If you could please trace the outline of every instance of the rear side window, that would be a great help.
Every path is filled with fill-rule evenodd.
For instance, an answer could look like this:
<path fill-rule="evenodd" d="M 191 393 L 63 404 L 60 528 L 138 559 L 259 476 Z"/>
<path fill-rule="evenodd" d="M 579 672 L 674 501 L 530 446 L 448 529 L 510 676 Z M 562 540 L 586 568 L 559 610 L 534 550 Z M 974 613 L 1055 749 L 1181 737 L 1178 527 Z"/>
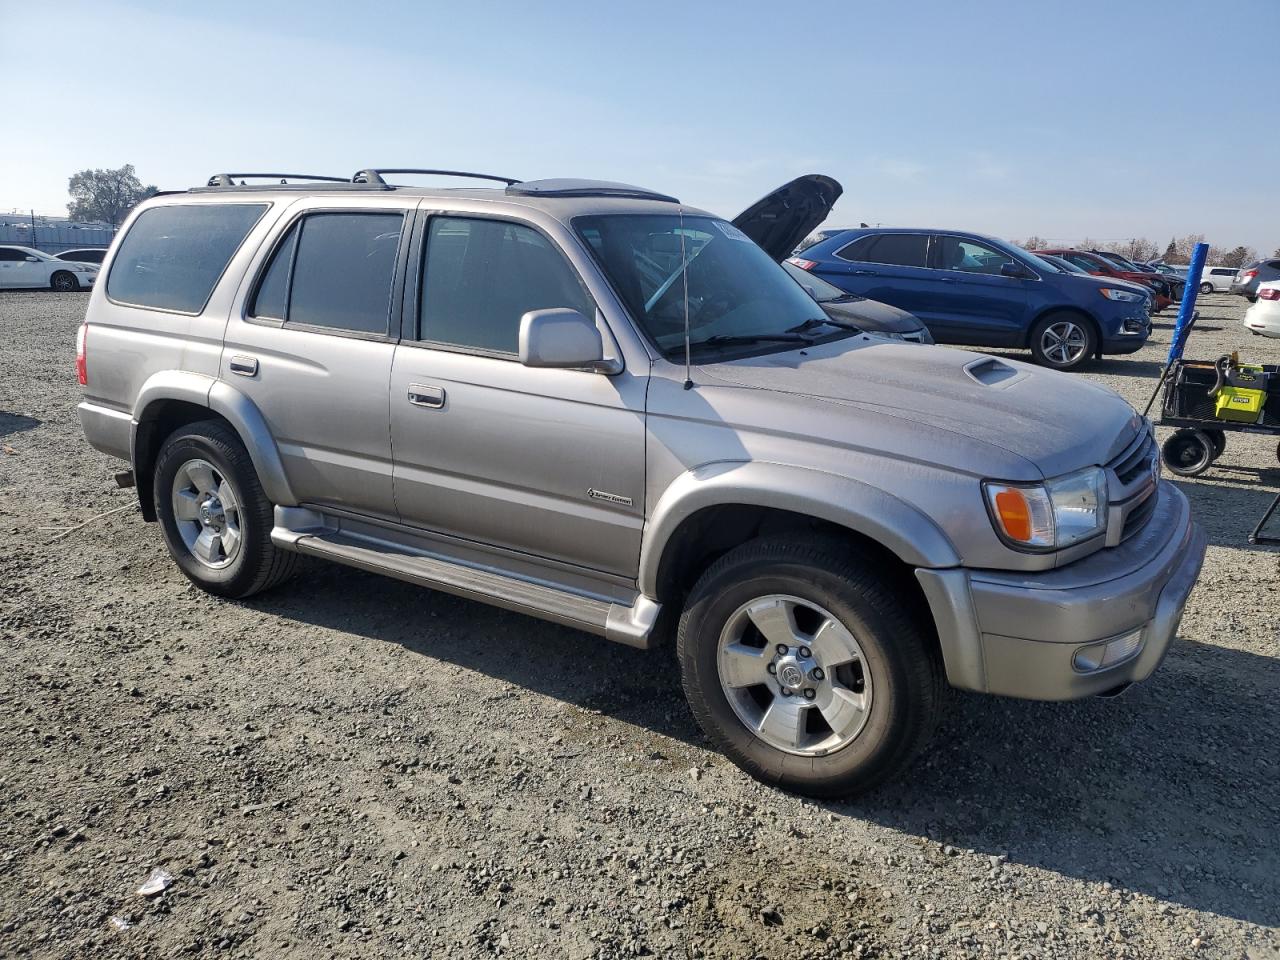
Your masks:
<path fill-rule="evenodd" d="M 401 213 L 311 213 L 295 224 L 277 248 L 253 298 L 252 315 L 297 324 L 385 336 L 389 328 L 390 298 L 403 222 Z"/>
<path fill-rule="evenodd" d="M 884 264 L 914 267 L 925 267 L 928 237 L 924 234 L 883 234 L 860 239 L 841 250 L 839 255 L 842 259 Z"/>
<path fill-rule="evenodd" d="M 559 307 L 575 309 L 591 318 L 595 310 L 575 271 L 550 241 L 531 228 L 503 221 L 439 216 L 431 218 L 425 255 L 425 275 L 420 311 L 420 339 L 494 353 L 517 354 L 520 320 L 527 311 Z"/>
<path fill-rule="evenodd" d="M 23 251 L 18 250 L 11 248 L 0 248 L 0 261 L 12 262 L 25 261 L 27 254 Z"/>
<path fill-rule="evenodd" d="M 127 304 L 193 314 L 201 313 L 224 269 L 252 227 L 267 208 L 266 204 L 194 204 L 155 207 L 141 212 L 124 238 L 107 279 L 107 293 L 112 299 Z"/>

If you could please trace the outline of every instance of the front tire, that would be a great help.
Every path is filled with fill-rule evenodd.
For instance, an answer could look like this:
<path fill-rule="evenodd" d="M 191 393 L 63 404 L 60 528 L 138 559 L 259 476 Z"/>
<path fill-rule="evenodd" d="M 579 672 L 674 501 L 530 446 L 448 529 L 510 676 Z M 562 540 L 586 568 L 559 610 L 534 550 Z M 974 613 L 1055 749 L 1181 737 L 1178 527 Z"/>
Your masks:
<path fill-rule="evenodd" d="M 804 794 L 821 797 L 848 796 L 874 787 L 904 767 L 927 741 L 942 705 L 945 682 L 932 639 L 895 590 L 846 544 L 836 540 L 780 538 L 752 541 L 729 552 L 705 572 L 693 589 L 679 624 L 677 650 L 685 693 L 697 722 L 716 746 L 752 777 Z"/>
<path fill-rule="evenodd" d="M 58 271 L 52 275 L 50 282 L 50 287 L 53 291 L 60 292 L 74 292 L 80 290 L 80 285 L 78 280 L 73 273 L 66 271 Z"/>
<path fill-rule="evenodd" d="M 275 509 L 264 493 L 251 460 L 237 434 L 226 423 L 210 419 L 183 427 L 166 439 L 157 458 L 154 475 L 154 503 L 167 546 L 179 568 L 198 587 L 217 596 L 240 599 L 273 587 L 293 574 L 298 555 L 275 548 L 270 539 Z"/>
<path fill-rule="evenodd" d="M 1058 370 L 1074 370 L 1095 354 L 1098 348 L 1097 335 L 1091 322 L 1083 317 L 1072 313 L 1059 312 L 1050 314 L 1040 320 L 1033 328 L 1030 339 L 1030 348 L 1034 361 L 1038 364 Z"/>
<path fill-rule="evenodd" d="M 1203 282 L 1199 285 L 1199 289 L 1202 294 L 1209 294 L 1213 292 L 1213 287 L 1211 283 Z"/>

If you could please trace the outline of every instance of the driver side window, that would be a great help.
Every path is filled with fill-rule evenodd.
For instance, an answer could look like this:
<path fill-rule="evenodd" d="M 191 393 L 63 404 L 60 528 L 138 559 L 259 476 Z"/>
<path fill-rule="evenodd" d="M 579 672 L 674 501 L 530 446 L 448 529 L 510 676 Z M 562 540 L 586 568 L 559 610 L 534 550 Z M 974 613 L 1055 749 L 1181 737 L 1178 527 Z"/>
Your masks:
<path fill-rule="evenodd" d="M 1000 275 L 1002 266 L 1013 260 L 1010 256 L 974 240 L 945 235 L 938 238 L 938 261 L 941 269 L 988 275 Z"/>
<path fill-rule="evenodd" d="M 419 340 L 483 352 L 514 356 L 518 353 L 520 319 L 526 312 L 549 308 L 573 308 L 588 317 L 594 317 L 594 305 L 577 274 L 558 249 L 539 232 L 527 226 L 500 220 L 437 216 L 431 219 L 427 235 L 419 325 Z"/>

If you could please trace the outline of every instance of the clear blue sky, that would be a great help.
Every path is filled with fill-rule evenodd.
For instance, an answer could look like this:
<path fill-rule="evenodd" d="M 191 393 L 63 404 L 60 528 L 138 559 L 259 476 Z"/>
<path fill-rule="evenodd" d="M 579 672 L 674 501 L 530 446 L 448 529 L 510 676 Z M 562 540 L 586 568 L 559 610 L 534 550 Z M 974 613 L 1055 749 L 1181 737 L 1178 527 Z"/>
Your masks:
<path fill-rule="evenodd" d="M 77 169 L 134 163 L 144 181 L 179 189 L 226 169 L 278 169 L 343 174 L 371 165 L 472 169 L 519 177 L 586 176 L 645 184 L 730 217 L 774 186 L 804 172 L 828 172 L 846 187 L 831 224 L 867 222 L 965 227 L 1017 239 L 1033 232 L 1054 239 L 1150 237 L 1163 245 L 1173 234 L 1202 233 L 1219 245 L 1246 243 L 1268 253 L 1280 245 L 1275 188 L 1280 161 L 1280 125 L 1275 122 L 1277 0 L 1218 4 L 1182 2 L 962 3 L 951 2 L 705 3 L 696 2 L 437 3 L 315 2 L 295 7 L 235 0 L 182 4 L 0 0 L 0 56 L 6 88 L 0 122 L 0 209 L 65 210 L 67 177 Z"/>

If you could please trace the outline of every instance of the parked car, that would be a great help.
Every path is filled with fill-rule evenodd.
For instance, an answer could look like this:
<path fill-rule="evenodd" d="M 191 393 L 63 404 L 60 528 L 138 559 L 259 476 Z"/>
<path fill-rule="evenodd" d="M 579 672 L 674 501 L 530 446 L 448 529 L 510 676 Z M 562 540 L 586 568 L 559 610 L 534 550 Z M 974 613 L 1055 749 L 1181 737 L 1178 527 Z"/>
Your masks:
<path fill-rule="evenodd" d="M 506 181 L 504 188 L 433 190 L 399 187 L 371 169 L 348 183 L 241 186 L 228 173 L 205 187 L 144 200 L 126 222 L 79 331 L 76 360 L 84 431 L 93 447 L 130 463 L 124 474 L 183 574 L 217 597 L 246 598 L 286 579 L 303 553 L 514 609 L 643 648 L 670 626 L 690 709 L 713 742 L 754 777 L 810 794 L 844 795 L 882 781 L 920 749 L 939 713 L 944 686 L 1052 701 L 1115 691 L 1149 675 L 1164 657 L 1202 563 L 1206 542 L 1181 491 L 1160 479 L 1152 427 L 1113 391 L 1048 370 L 964 351 L 889 342 L 827 322 L 809 295 L 765 251 L 731 223 L 647 189 L 586 180 Z M 805 176 L 765 200 L 779 233 L 813 230 L 841 192 L 833 179 Z M 1040 289 L 1072 283 L 1080 300 L 1108 300 L 1099 281 L 1058 275 L 1025 254 L 945 234 L 1021 268 L 1014 279 Z"/>
<path fill-rule="evenodd" d="M 1238 272 L 1235 268 L 1211 266 L 1205 266 L 1202 271 L 1199 284 L 1200 293 L 1228 292 Z"/>
<path fill-rule="evenodd" d="M 837 231 L 790 261 L 843 289 L 904 309 L 922 320 L 938 343 L 1027 348 L 1038 363 L 1067 371 L 1101 353 L 1131 353 L 1143 346 L 1150 332 L 1145 296 L 1124 285 L 1068 274 L 1013 245 L 994 238 L 960 231 L 863 228 Z"/>
<path fill-rule="evenodd" d="M 882 337 L 910 342 L 930 344 L 934 341 L 926 326 L 916 317 L 905 311 L 843 290 L 785 260 L 781 265 L 814 299 L 828 316 L 836 320 L 851 324 L 862 330 Z"/>
<path fill-rule="evenodd" d="M 68 263 L 30 247 L 11 245 L 0 245 L 0 288 L 45 288 L 60 291 L 72 291 L 92 286 L 97 276 L 98 268 L 92 265 Z"/>
<path fill-rule="evenodd" d="M 1166 275 L 1162 272 L 1142 266 L 1114 251 L 1093 250 L 1092 252 L 1114 264 L 1124 271 L 1146 276 L 1147 280 L 1138 282 L 1149 282 L 1157 292 L 1174 302 L 1180 301 L 1186 283 L 1185 278 Z"/>
<path fill-rule="evenodd" d="M 1260 284 L 1280 279 L 1280 259 L 1270 259 L 1257 261 L 1239 270 L 1232 282 L 1228 292 L 1234 295 L 1241 295 L 1252 301 L 1256 300 L 1258 288 Z"/>
<path fill-rule="evenodd" d="M 1081 251 L 1068 248 L 1055 248 L 1034 251 L 1036 254 L 1051 253 L 1069 261 L 1096 277 L 1127 281 L 1141 284 L 1151 290 L 1157 313 L 1173 303 L 1168 285 L 1159 274 L 1143 271 L 1129 270 L 1093 251 Z"/>
<path fill-rule="evenodd" d="M 1089 272 L 1081 267 L 1056 255 L 1043 253 L 1037 253 L 1038 257 L 1066 273 L 1087 276 L 1092 276 Z M 1150 315 L 1155 312 L 1154 301 L 1154 293 L 1150 288 L 1143 285 L 1131 282 L 1118 280 L 1113 283 L 1134 291 L 1142 295 L 1147 300 L 1147 311 Z"/>
<path fill-rule="evenodd" d="M 1255 301 L 1247 310 L 1244 317 L 1244 327 L 1254 334 L 1272 338 L 1280 338 L 1280 281 L 1273 280 L 1259 284 Z"/>
<path fill-rule="evenodd" d="M 1174 265 L 1168 264 L 1162 261 L 1153 261 L 1141 266 L 1148 270 L 1161 273 L 1167 276 L 1179 278 L 1185 282 L 1187 278 L 1188 265 Z"/>
<path fill-rule="evenodd" d="M 98 264 L 102 263 L 107 252 L 107 248 L 78 248 L 59 252 L 56 256 L 59 260 L 85 263 Z"/>

